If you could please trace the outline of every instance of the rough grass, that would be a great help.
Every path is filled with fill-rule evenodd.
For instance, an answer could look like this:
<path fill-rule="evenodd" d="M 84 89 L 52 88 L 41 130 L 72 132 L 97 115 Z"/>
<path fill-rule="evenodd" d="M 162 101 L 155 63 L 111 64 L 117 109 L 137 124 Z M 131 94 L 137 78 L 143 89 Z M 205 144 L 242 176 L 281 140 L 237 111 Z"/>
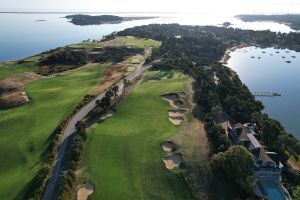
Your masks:
<path fill-rule="evenodd" d="M 123 199 L 168 199 L 172 200 L 177 199 L 193 199 L 190 189 L 179 170 L 170 171 L 166 169 L 162 160 L 164 153 L 161 147 L 161 143 L 167 138 L 176 134 L 178 128 L 171 124 L 168 119 L 168 109 L 171 109 L 170 105 L 159 96 L 166 93 L 180 91 L 186 88 L 187 82 L 187 78 L 183 76 L 177 76 L 173 79 L 168 79 L 158 82 L 145 82 L 138 86 L 128 98 L 118 106 L 116 113 L 110 118 L 94 127 L 89 130 L 89 136 L 86 147 L 83 164 L 84 172 L 88 179 L 92 181 L 95 185 L 96 190 L 92 195 L 92 199 L 104 199 L 108 200 Z"/>
<path fill-rule="evenodd" d="M 127 72 L 133 72 L 137 69 L 136 68 L 135 66 L 131 66 L 127 68 Z"/>
<path fill-rule="evenodd" d="M 109 46 L 130 46 L 142 48 L 157 47 L 161 45 L 161 42 L 156 41 L 151 39 L 139 38 L 131 36 L 121 36 L 109 41 L 101 42 L 83 42 L 78 44 L 72 45 L 71 45 L 68 47 L 75 48 L 93 48 Z"/>
<path fill-rule="evenodd" d="M 26 86 L 26 91 L 32 99 L 29 103 L 17 108 L 0 111 L 0 161 L 0 199 L 8 200 L 13 198 L 17 195 L 22 197 L 22 190 L 27 183 L 31 180 L 39 168 L 41 161 L 41 153 L 45 150 L 49 143 L 48 138 L 59 122 L 69 115 L 79 101 L 90 91 L 96 88 L 103 72 L 107 65 L 103 64 L 90 67 L 83 68 L 73 71 L 66 75 L 53 78 L 47 78 L 33 82 Z"/>

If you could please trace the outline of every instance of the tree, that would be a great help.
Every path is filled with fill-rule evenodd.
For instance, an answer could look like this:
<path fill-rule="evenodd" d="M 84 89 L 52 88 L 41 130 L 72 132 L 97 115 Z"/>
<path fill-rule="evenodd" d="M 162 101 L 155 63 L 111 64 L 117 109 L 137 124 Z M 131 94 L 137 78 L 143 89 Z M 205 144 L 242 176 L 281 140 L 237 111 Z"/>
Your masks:
<path fill-rule="evenodd" d="M 117 94 L 117 93 L 119 89 L 118 85 L 114 85 L 111 90 L 113 91 L 114 95 L 114 100 L 116 100 Z"/>
<path fill-rule="evenodd" d="M 78 121 L 75 125 L 76 131 L 80 131 L 86 128 L 86 123 L 82 121 Z"/>
<path fill-rule="evenodd" d="M 110 89 L 106 91 L 105 96 L 106 98 L 110 98 L 115 95 L 114 94 L 114 93 L 112 89 Z"/>
<path fill-rule="evenodd" d="M 123 93 L 125 93 L 127 89 L 128 86 L 131 85 L 129 79 L 128 81 L 125 77 L 123 80 Z"/>
<path fill-rule="evenodd" d="M 254 186 L 254 180 L 251 181 L 252 170 L 254 166 L 254 162 L 252 154 L 248 150 L 242 146 L 233 146 L 227 151 L 216 154 L 212 157 L 211 163 L 212 170 L 218 178 L 222 179 L 228 182 L 235 184 L 235 187 L 240 187 L 242 193 L 251 193 Z"/>

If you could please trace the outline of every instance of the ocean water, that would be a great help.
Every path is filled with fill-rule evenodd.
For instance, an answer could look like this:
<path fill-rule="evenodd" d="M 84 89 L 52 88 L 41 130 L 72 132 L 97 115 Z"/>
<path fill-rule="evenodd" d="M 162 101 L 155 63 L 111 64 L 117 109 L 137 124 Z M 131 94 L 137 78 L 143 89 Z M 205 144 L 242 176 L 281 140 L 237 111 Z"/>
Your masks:
<path fill-rule="evenodd" d="M 108 24 L 84 26 L 78 26 L 74 25 L 67 20 L 64 16 L 75 13 L 0 13 L 0 61 L 14 60 L 31 56 L 50 49 L 80 42 L 87 39 L 100 39 L 105 35 L 131 27 L 156 23 L 178 23 L 184 25 L 215 25 L 220 26 L 223 22 L 228 21 L 234 24 L 232 27 L 245 29 L 260 30 L 269 30 L 277 32 L 286 32 L 295 31 L 286 25 L 270 22 L 243 22 L 230 15 L 194 14 L 172 13 L 88 13 L 93 15 L 110 14 L 129 17 L 130 16 L 156 16 L 159 18 L 124 22 L 117 24 Z M 238 73 L 242 81 L 247 84 L 252 91 L 278 91 L 282 93 L 282 97 L 266 98 L 258 98 L 263 102 L 266 107 L 264 111 L 274 118 L 282 122 L 286 129 L 294 134 L 300 139 L 300 108 L 298 104 L 300 101 L 300 79 L 298 78 L 300 74 L 300 54 L 292 51 L 288 54 L 282 49 L 278 55 L 273 48 L 265 49 L 266 53 L 262 54 L 262 49 L 251 47 L 238 50 L 231 54 L 231 58 L 228 65 Z M 293 63 L 287 64 L 281 56 L 286 56 Z M 288 57 L 292 55 L 296 55 L 295 59 Z M 253 60 L 251 56 L 257 57 Z M 261 59 L 256 58 L 261 55 Z"/>
<path fill-rule="evenodd" d="M 228 62 L 228 66 L 238 73 L 240 78 L 248 87 L 253 92 L 278 92 L 283 96 L 275 97 L 257 97 L 258 100 L 262 101 L 265 106 L 264 112 L 268 114 L 271 117 L 280 121 L 287 131 L 291 133 L 300 139 L 300 77 L 300 53 L 286 49 L 277 50 L 279 49 L 269 48 L 264 49 L 253 47 L 246 47 L 235 51 L 230 54 L 231 58 Z M 291 61 L 291 63 L 287 63 L 286 61 Z"/>
<path fill-rule="evenodd" d="M 74 25 L 66 20 L 65 16 L 72 13 L 0 13 L 0 25 L 1 29 L 0 34 L 0 61 L 14 60 L 30 56 L 54 48 L 80 42 L 87 39 L 100 39 L 104 36 L 114 31 L 119 31 L 131 27 L 156 23 L 178 23 L 184 25 L 219 25 L 226 21 L 230 21 L 234 24 L 232 27 L 257 30 L 268 30 L 275 31 L 287 32 L 294 31 L 287 26 L 282 24 L 268 22 L 264 23 L 260 22 L 254 22 L 246 23 L 234 18 L 232 15 L 191 14 L 173 13 L 88 13 L 93 15 L 112 14 L 122 16 L 156 16 L 160 18 L 122 22 L 118 24 L 108 24 L 84 26 L 78 26 Z M 39 20 L 46 20 L 44 21 L 37 21 Z"/>

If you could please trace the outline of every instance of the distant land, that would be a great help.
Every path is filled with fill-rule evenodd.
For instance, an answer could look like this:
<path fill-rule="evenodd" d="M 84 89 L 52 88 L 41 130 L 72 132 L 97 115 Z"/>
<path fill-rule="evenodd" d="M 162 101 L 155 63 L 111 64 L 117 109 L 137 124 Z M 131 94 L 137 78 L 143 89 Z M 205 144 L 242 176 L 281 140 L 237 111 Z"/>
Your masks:
<path fill-rule="evenodd" d="M 294 14 L 276 15 L 250 15 L 244 14 L 246 15 L 236 15 L 235 17 L 242 20 L 242 21 L 246 22 L 265 21 L 271 21 L 280 23 L 285 24 L 295 30 L 300 30 L 300 14 Z"/>
<path fill-rule="evenodd" d="M 108 23 L 120 23 L 124 21 L 139 20 L 149 19 L 158 18 L 156 17 L 146 17 L 148 16 L 142 17 L 123 17 L 112 15 L 100 15 L 96 16 L 79 14 L 74 14 L 76 15 L 68 15 L 64 18 L 71 20 L 70 22 L 76 25 L 82 25 L 80 26 L 89 25 L 98 25 Z"/>

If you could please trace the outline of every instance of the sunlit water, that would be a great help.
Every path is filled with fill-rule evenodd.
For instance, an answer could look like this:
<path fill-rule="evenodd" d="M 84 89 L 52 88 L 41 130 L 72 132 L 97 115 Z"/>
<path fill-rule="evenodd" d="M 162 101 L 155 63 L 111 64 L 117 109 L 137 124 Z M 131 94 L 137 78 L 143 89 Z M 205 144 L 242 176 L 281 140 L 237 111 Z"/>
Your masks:
<path fill-rule="evenodd" d="M 235 25 L 231 27 L 246 29 L 259 30 L 269 30 L 277 32 L 287 32 L 294 31 L 287 26 L 282 24 L 267 22 L 243 22 L 230 15 L 192 14 L 166 13 L 91 13 L 96 15 L 105 14 L 112 14 L 122 16 L 158 16 L 159 18 L 144 20 L 129 21 L 118 24 L 108 24 L 85 26 L 75 26 L 64 17 L 69 14 L 6 14 L 0 14 L 0 61 L 13 60 L 26 57 L 51 49 L 79 42 L 88 39 L 100 39 L 105 35 L 131 27 L 156 23 L 178 23 L 184 25 L 219 25 L 228 20 Z M 283 97 L 265 98 L 259 98 L 266 106 L 265 112 L 282 122 L 288 131 L 290 131 L 300 138 L 300 108 L 297 106 L 300 101 L 300 95 L 299 91 L 300 83 L 299 75 L 300 69 L 300 53 L 291 52 L 288 54 L 282 51 L 277 55 L 274 49 L 266 49 L 266 54 L 261 54 L 262 49 L 246 48 L 232 53 L 232 57 L 229 62 L 229 66 L 239 73 L 240 77 L 249 87 L 253 91 L 278 91 L 282 93 Z M 286 59 L 282 59 L 283 55 L 288 57 L 295 54 L 297 58 L 288 58 L 293 62 L 290 64 L 285 63 Z M 261 59 L 251 59 L 251 56 L 261 56 Z M 35 22 L 38 20 L 47 20 L 45 21 Z"/>
<path fill-rule="evenodd" d="M 240 49 L 230 54 L 231 58 L 228 63 L 229 67 L 236 71 L 240 78 L 249 88 L 252 92 L 279 92 L 283 95 L 279 97 L 258 97 L 257 99 L 261 100 L 265 106 L 265 112 L 270 116 L 280 121 L 289 132 L 294 134 L 300 140 L 300 79 L 300 53 L 288 50 L 279 50 L 271 48 L 264 49 L 252 47 L 248 47 L 246 48 Z M 291 63 L 286 63 L 286 61 L 291 61 Z M 295 59 L 291 56 L 297 57 Z"/>
<path fill-rule="evenodd" d="M 67 14 L 26 14 L 4 13 L 0 15 L 0 25 L 1 29 L 0 34 L 0 61 L 17 59 L 26 57 L 54 48 L 80 42 L 80 41 L 88 39 L 100 39 L 104 36 L 114 31 L 119 31 L 131 27 L 156 23 L 178 23 L 184 25 L 219 25 L 225 21 L 229 21 L 234 24 L 233 27 L 257 30 L 264 30 L 268 29 L 274 31 L 288 32 L 292 31 L 288 26 L 276 23 L 255 23 L 246 23 L 239 20 L 230 15 L 191 14 L 169 13 L 164 14 L 160 13 L 91 13 L 94 14 L 112 14 L 122 16 L 159 16 L 160 18 L 144 20 L 129 21 L 118 24 L 108 24 L 85 26 L 78 26 L 74 25 L 64 18 Z M 47 20 L 45 21 L 35 22 L 38 20 Z"/>

